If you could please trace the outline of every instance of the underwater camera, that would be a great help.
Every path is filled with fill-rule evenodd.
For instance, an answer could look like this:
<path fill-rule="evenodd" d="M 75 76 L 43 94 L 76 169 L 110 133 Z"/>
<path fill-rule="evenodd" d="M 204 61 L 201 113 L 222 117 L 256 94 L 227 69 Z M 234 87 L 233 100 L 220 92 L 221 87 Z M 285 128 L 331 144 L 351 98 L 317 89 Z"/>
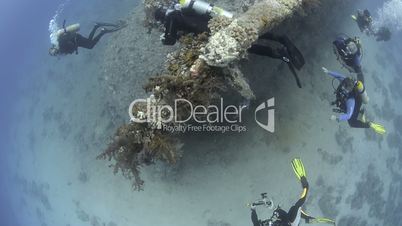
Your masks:
<path fill-rule="evenodd" d="M 257 206 L 261 206 L 262 205 L 268 208 L 272 209 L 274 205 L 273 206 L 273 201 L 267 197 L 267 193 L 261 193 L 261 199 L 254 202 L 253 205 Z"/>

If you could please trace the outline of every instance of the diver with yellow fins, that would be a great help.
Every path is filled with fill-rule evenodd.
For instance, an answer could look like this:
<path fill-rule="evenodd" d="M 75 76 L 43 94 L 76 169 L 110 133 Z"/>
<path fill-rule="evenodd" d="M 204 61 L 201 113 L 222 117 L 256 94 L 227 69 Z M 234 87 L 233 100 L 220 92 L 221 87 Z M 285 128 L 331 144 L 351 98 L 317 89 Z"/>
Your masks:
<path fill-rule="evenodd" d="M 198 34 L 206 32 L 210 32 L 208 27 L 208 23 L 211 18 L 215 16 L 222 16 L 232 18 L 233 14 L 212 4 L 199 0 L 180 0 L 178 4 L 175 4 L 168 8 L 161 7 L 154 12 L 155 20 L 164 24 L 165 30 L 164 34 L 161 35 L 161 40 L 164 45 L 174 45 L 181 35 L 191 33 Z M 263 43 L 254 43 L 248 50 L 249 53 L 263 56 L 267 56 L 275 59 L 279 59 L 287 63 L 296 80 L 298 87 L 301 88 L 302 86 L 297 74 L 295 70 L 301 70 L 305 63 L 305 60 L 302 54 L 294 44 L 290 40 L 286 35 L 278 35 L 268 32 L 259 37 L 259 40 L 266 40 L 280 43 L 282 47 L 274 48 Z"/>
<path fill-rule="evenodd" d="M 114 32 L 120 30 L 128 25 L 123 21 L 119 21 L 115 24 L 97 22 L 91 32 L 88 38 L 83 36 L 78 33 L 80 29 L 80 24 L 74 24 L 66 27 L 66 21 L 63 22 L 63 28 L 57 31 L 53 36 L 55 36 L 56 43 L 53 43 L 51 48 L 49 50 L 49 54 L 52 56 L 72 54 L 74 53 L 78 54 L 78 48 L 80 47 L 88 49 L 92 49 L 105 34 Z M 96 31 L 100 28 L 99 34 L 95 36 Z"/>
<path fill-rule="evenodd" d="M 330 120 L 335 120 L 338 122 L 344 121 L 348 121 L 350 127 L 355 128 L 371 128 L 377 133 L 382 135 L 386 133 L 385 128 L 381 125 L 377 123 L 371 122 L 366 120 L 364 110 L 362 107 L 363 104 L 368 104 L 369 98 L 365 89 L 363 82 L 352 78 L 348 77 L 336 72 L 330 71 L 327 68 L 323 67 L 324 72 L 340 82 L 337 88 L 334 87 L 335 92 L 336 96 L 336 100 L 331 104 L 336 106 L 337 108 L 332 111 L 337 113 L 341 113 L 339 117 L 332 115 Z"/>
<path fill-rule="evenodd" d="M 260 194 L 262 195 L 262 199 L 250 204 L 251 208 L 251 219 L 253 223 L 253 226 L 298 226 L 303 218 L 306 223 L 310 224 L 319 223 L 324 223 L 329 224 L 336 225 L 335 221 L 330 219 L 324 218 L 318 218 L 310 216 L 303 211 L 302 208 L 306 200 L 309 189 L 309 185 L 307 181 L 306 174 L 304 166 L 302 162 L 299 158 L 296 158 L 291 161 L 291 164 L 296 176 L 301 183 L 303 190 L 300 199 L 292 206 L 288 212 L 280 208 L 279 206 L 275 209 L 271 218 L 264 220 L 259 220 L 256 211 L 256 207 L 263 205 L 272 208 L 273 206 L 273 202 L 267 199 L 266 193 Z"/>

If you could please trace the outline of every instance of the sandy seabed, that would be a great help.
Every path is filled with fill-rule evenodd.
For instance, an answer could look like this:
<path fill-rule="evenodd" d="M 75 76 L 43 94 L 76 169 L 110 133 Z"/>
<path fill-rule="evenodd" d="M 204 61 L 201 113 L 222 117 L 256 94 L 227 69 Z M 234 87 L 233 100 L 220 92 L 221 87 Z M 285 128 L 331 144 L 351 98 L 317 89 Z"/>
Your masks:
<path fill-rule="evenodd" d="M 128 0 L 120 3 L 134 8 L 126 15 L 130 24 L 127 30 L 105 37 L 100 45 L 91 51 L 82 50 L 78 56 L 69 56 L 61 60 L 44 58 L 44 64 L 37 70 L 38 78 L 32 85 L 33 94 L 27 95 L 16 110 L 20 115 L 14 132 L 15 144 L 12 148 L 15 154 L 11 159 L 10 189 L 20 190 L 12 208 L 25 220 L 21 225 L 87 225 L 118 226 L 133 225 L 144 226 L 163 225 L 226 226 L 251 225 L 249 208 L 244 205 L 258 198 L 261 192 L 267 192 L 275 204 L 287 209 L 298 199 L 301 188 L 289 165 L 292 158 L 301 157 L 305 165 L 311 189 L 305 209 L 313 215 L 335 218 L 339 225 L 398 225 L 402 217 L 399 210 L 402 203 L 402 177 L 400 170 L 402 163 L 402 124 L 401 81 L 399 77 L 402 46 L 398 41 L 400 36 L 387 43 L 379 43 L 360 34 L 348 15 L 354 11 L 354 5 L 333 18 L 324 20 L 311 37 L 311 25 L 304 34 L 285 26 L 277 31 L 288 34 L 305 55 L 307 63 L 300 74 L 304 89 L 298 89 L 290 73 L 282 62 L 252 55 L 242 66 L 257 97 L 252 107 L 272 97 L 276 98 L 276 132 L 272 134 L 255 125 L 252 111 L 246 124 L 248 132 L 224 134 L 216 133 L 184 134 L 183 159 L 172 168 L 160 163 L 142 169 L 142 176 L 146 182 L 145 192 L 132 192 L 131 182 L 119 175 L 114 176 L 107 162 L 94 160 L 96 156 L 105 148 L 116 128 L 128 121 L 127 108 L 132 99 L 145 96 L 142 86 L 148 77 L 154 75 L 163 64 L 165 55 L 176 47 L 163 47 L 159 41 L 159 32 L 153 31 L 150 35 L 141 24 L 141 15 Z M 368 130 L 350 129 L 346 123 L 338 124 L 329 120 L 332 113 L 329 103 L 334 99 L 330 78 L 320 71 L 322 66 L 348 74 L 336 60 L 330 42 L 340 30 L 351 35 L 360 35 L 364 46 L 363 65 L 370 101 L 366 109 L 370 117 L 385 125 L 388 133 L 382 138 Z M 260 217 L 270 217 L 271 211 L 260 209 Z M 112 56 L 111 48 L 121 53 Z M 358 1 L 358 6 L 371 1 Z M 107 7 L 98 10 L 109 12 Z M 86 15 L 74 15 L 81 19 Z M 29 117 L 21 112 L 30 112 Z M 114 18 L 110 12 L 106 17 Z"/>

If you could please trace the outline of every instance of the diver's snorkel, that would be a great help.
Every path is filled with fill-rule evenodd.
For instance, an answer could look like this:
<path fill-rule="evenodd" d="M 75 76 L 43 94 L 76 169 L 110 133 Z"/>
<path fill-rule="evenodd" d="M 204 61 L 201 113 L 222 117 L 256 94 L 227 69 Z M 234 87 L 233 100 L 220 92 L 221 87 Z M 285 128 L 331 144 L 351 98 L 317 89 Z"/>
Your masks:
<path fill-rule="evenodd" d="M 232 13 L 225 10 L 212 4 L 199 0 L 179 0 L 179 2 L 182 8 L 192 9 L 197 13 L 201 15 L 211 15 L 209 14 L 224 16 L 230 18 L 234 17 Z"/>

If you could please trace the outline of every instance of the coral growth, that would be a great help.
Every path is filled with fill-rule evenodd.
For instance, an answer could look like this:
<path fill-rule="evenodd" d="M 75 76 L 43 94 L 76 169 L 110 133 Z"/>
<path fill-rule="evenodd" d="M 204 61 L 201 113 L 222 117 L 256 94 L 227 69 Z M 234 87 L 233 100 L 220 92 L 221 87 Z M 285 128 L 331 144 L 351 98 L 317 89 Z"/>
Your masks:
<path fill-rule="evenodd" d="M 156 10 L 156 9 L 172 5 L 172 4 L 176 2 L 173 0 L 143 0 L 145 15 L 144 25 L 148 27 L 154 27 L 156 26 L 156 22 L 154 18 L 154 14 Z"/>
<path fill-rule="evenodd" d="M 237 21 L 239 20 L 234 20 L 225 28 L 220 30 L 212 35 L 207 45 L 203 48 L 201 50 L 203 54 L 199 57 L 208 63 L 208 65 L 218 67 L 225 67 L 230 63 L 244 56 L 245 52 L 258 37 L 257 30 L 252 27 L 244 26 Z"/>
<path fill-rule="evenodd" d="M 151 164 L 157 160 L 165 161 L 169 163 L 174 164 L 181 157 L 180 152 L 177 151 L 176 146 L 176 141 L 168 135 L 164 134 L 160 131 L 151 129 L 147 124 L 134 123 L 130 123 L 120 127 L 116 133 L 114 138 L 110 145 L 102 154 L 97 157 L 97 159 L 106 159 L 110 161 L 113 159 L 116 163 L 109 166 L 113 167 L 114 175 L 121 171 L 123 176 L 129 179 L 133 179 L 133 188 L 138 191 L 143 190 L 144 181 L 140 178 L 140 169 L 142 166 Z"/>
<path fill-rule="evenodd" d="M 168 55 L 165 67 L 157 76 L 151 77 L 144 87 L 145 91 L 151 93 L 147 103 L 139 103 L 132 106 L 132 117 L 146 121 L 142 123 L 133 121 L 119 128 L 109 146 L 98 158 L 113 161 L 114 173 L 122 172 L 125 177 L 133 180 L 133 187 L 137 190 L 143 190 L 144 182 L 140 176 L 140 168 L 158 161 L 163 161 L 174 165 L 182 155 L 178 147 L 179 143 L 175 135 L 161 129 L 166 125 L 176 125 L 177 123 L 168 119 L 172 117 L 180 120 L 187 117 L 192 109 L 188 105 L 183 103 L 176 106 L 177 111 L 173 112 L 161 110 L 155 112 L 150 109 L 163 109 L 165 105 L 173 106 L 176 99 L 185 99 L 195 105 L 202 105 L 207 106 L 220 98 L 223 91 L 230 87 L 236 90 L 246 99 L 251 99 L 255 98 L 254 94 L 239 67 L 234 62 L 246 56 L 246 51 L 258 37 L 258 35 L 275 26 L 291 15 L 296 10 L 301 7 L 301 0 L 263 0 L 250 3 L 255 5 L 250 6 L 249 10 L 234 20 L 221 17 L 217 17 L 211 20 L 209 24 L 211 36 L 205 33 L 196 36 L 189 34 L 183 36 L 180 40 L 181 45 L 180 49 Z M 153 27 L 155 23 L 153 15 L 157 8 L 172 4 L 173 0 L 144 0 L 146 27 Z"/>
<path fill-rule="evenodd" d="M 258 2 L 251 6 L 248 11 L 242 14 L 227 27 L 212 35 L 206 47 L 202 49 L 202 55 L 200 56 L 208 65 L 222 67 L 226 67 L 232 62 L 245 56 L 246 51 L 257 39 L 259 34 L 271 29 L 290 16 L 297 10 L 301 8 L 302 1 L 294 0 L 269 0 Z"/>
<path fill-rule="evenodd" d="M 198 76 L 194 77 L 189 74 L 189 68 L 194 62 L 198 60 L 200 46 L 204 45 L 208 39 L 205 34 L 201 34 L 195 37 L 191 35 L 184 36 L 180 41 L 183 46 L 182 48 L 168 57 L 166 64 L 166 74 L 150 78 L 148 82 L 144 87 L 147 92 L 152 92 L 146 103 L 139 103 L 132 106 L 132 114 L 138 119 L 146 120 L 148 122 L 140 123 L 132 122 L 128 124 L 121 126 L 116 133 L 114 138 L 107 149 L 97 159 L 114 160 L 115 164 L 110 165 L 114 168 L 115 174 L 121 171 L 124 176 L 129 179 L 133 179 L 133 186 L 135 190 L 142 190 L 144 183 L 140 176 L 140 167 L 151 164 L 155 161 L 163 161 L 171 164 L 175 164 L 182 154 L 178 148 L 179 141 L 173 135 L 160 129 L 165 125 L 164 119 L 170 118 L 169 112 L 159 111 L 154 114 L 149 114 L 149 109 L 157 109 L 162 106 L 167 105 L 173 106 L 175 99 L 183 98 L 194 104 L 207 106 L 213 101 L 219 98 L 219 92 L 225 90 L 223 69 L 219 68 L 206 67 L 199 71 Z M 190 112 L 189 106 L 185 104 L 178 104 L 175 118 L 181 119 L 187 116 Z"/>

